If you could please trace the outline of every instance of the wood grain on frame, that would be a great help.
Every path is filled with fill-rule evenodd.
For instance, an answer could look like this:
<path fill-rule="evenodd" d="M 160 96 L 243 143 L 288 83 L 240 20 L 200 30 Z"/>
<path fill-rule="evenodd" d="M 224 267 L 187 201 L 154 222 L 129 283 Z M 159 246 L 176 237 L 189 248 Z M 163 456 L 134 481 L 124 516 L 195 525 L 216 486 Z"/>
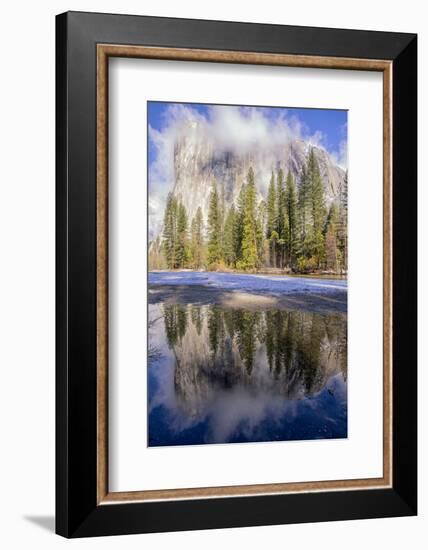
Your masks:
<path fill-rule="evenodd" d="M 108 57 L 100 54 L 98 49 L 97 62 L 97 172 L 96 199 L 97 249 L 96 253 L 97 269 L 97 332 L 96 336 L 97 344 L 97 465 L 97 501 L 99 502 L 108 494 L 108 448 L 107 444 L 108 428 Z"/>
<path fill-rule="evenodd" d="M 270 494 L 323 491 L 384 488 L 392 486 L 392 122 L 392 61 L 349 58 L 309 56 L 247 52 L 98 44 L 97 49 L 97 500 L 98 504 L 176 499 L 242 496 Z M 247 485 L 235 486 L 117 492 L 109 492 L 108 487 L 108 61 L 108 57 L 125 57 L 155 59 L 264 65 L 352 70 L 377 71 L 383 73 L 383 273 L 383 476 L 379 478 Z"/>

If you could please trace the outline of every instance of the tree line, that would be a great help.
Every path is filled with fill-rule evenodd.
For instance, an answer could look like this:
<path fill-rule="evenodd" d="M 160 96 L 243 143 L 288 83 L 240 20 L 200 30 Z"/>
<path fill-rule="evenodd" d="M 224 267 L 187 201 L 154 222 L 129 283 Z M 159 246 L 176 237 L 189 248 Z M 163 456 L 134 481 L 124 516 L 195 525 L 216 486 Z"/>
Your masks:
<path fill-rule="evenodd" d="M 327 209 L 323 184 L 316 156 L 312 148 L 302 169 L 297 184 L 291 171 L 286 176 L 281 168 L 272 173 L 266 199 L 259 200 L 253 168 L 249 168 L 246 179 L 241 188 L 236 205 L 232 204 L 229 209 L 225 208 L 223 186 L 214 181 L 210 192 L 208 214 L 205 227 L 202 211 L 199 206 L 193 219 L 189 221 L 185 206 L 170 192 L 168 196 L 165 209 L 161 248 L 162 254 L 168 269 L 186 268 L 219 270 L 227 268 L 248 271 L 272 268 L 297 272 L 309 272 L 319 270 L 338 272 L 347 272 L 347 246 L 348 186 L 346 174 L 336 199 Z"/>

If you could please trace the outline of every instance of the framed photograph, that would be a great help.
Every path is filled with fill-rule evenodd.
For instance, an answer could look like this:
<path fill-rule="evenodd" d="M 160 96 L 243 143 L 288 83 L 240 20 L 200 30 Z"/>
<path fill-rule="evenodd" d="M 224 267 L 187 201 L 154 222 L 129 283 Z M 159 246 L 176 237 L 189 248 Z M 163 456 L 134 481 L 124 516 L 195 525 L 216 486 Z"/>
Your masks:
<path fill-rule="evenodd" d="M 417 37 L 409 34 L 70 12 L 56 16 L 57 223 L 56 522 L 58 535 L 74 537 L 415 515 L 417 510 L 416 325 Z"/>

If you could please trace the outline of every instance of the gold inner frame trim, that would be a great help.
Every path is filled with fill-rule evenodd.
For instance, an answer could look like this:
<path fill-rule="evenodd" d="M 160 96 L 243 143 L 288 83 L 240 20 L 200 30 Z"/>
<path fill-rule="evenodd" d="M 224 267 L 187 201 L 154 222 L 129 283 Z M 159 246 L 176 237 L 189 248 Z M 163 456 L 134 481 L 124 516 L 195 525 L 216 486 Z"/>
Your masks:
<path fill-rule="evenodd" d="M 234 497 L 267 494 L 385 488 L 392 486 L 392 282 L 392 61 L 296 55 L 175 48 L 98 44 L 97 52 L 97 337 L 97 502 L 100 506 L 112 503 L 149 501 L 174 499 Z M 108 485 L 108 61 L 109 57 L 120 57 L 226 63 L 351 70 L 376 71 L 383 73 L 383 476 L 378 478 L 263 484 L 233 486 L 118 492 L 109 492 Z"/>

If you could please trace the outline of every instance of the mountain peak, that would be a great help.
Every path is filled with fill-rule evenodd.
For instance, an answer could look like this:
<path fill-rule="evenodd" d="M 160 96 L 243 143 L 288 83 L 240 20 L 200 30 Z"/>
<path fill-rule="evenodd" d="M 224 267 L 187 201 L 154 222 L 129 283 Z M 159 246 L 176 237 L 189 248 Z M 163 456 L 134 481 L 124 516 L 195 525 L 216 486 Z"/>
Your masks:
<path fill-rule="evenodd" d="M 281 168 L 286 176 L 290 170 L 299 186 L 302 168 L 306 163 L 309 152 L 313 148 L 318 163 L 324 186 L 327 205 L 338 198 L 340 186 L 346 173 L 324 148 L 318 145 L 314 145 L 300 138 L 295 138 L 274 147 L 264 148 L 258 144 L 241 151 L 215 147 L 213 142 L 206 139 L 204 132 L 199 132 L 202 123 L 190 117 L 186 122 L 192 127 L 192 132 L 186 132 L 176 142 L 174 150 L 174 170 L 175 182 L 172 194 L 186 206 L 190 221 L 194 216 L 198 207 L 202 208 L 203 218 L 207 219 L 210 192 L 214 181 L 223 186 L 225 205 L 236 204 L 242 185 L 246 180 L 248 170 L 252 165 L 255 175 L 256 186 L 260 198 L 266 198 L 271 174 Z"/>

